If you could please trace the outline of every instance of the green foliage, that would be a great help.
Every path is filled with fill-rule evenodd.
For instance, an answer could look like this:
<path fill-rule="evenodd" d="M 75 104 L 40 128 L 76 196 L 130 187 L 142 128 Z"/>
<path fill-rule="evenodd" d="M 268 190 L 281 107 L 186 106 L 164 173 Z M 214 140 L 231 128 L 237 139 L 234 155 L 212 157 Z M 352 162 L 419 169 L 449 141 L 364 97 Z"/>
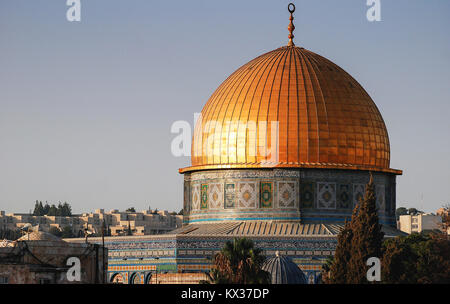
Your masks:
<path fill-rule="evenodd" d="M 50 205 L 46 202 L 44 206 L 41 201 L 36 201 L 33 213 L 33 215 L 38 216 L 42 216 L 46 215 L 51 216 L 71 216 L 72 214 L 72 210 L 70 205 L 66 202 L 64 204 L 58 203 L 58 206 L 53 205 L 55 204 Z"/>
<path fill-rule="evenodd" d="M 135 213 L 136 211 L 134 207 L 129 207 L 131 208 L 126 209 L 126 212 L 130 212 Z"/>
<path fill-rule="evenodd" d="M 42 202 L 39 202 L 36 200 L 34 209 L 33 214 L 35 216 L 40 216 L 45 215 L 44 210 L 44 206 L 43 208 Z"/>
<path fill-rule="evenodd" d="M 328 283 L 330 280 L 331 268 L 334 263 L 334 258 L 335 257 L 331 256 L 327 258 L 325 262 L 322 266 L 321 273 L 322 282 L 324 283 Z"/>
<path fill-rule="evenodd" d="M 396 219 L 398 220 L 401 215 L 407 215 L 408 213 L 408 209 L 404 207 L 400 207 L 396 209 Z"/>
<path fill-rule="evenodd" d="M 333 262 L 323 266 L 325 283 L 346 284 L 357 284 L 368 283 L 366 278 L 367 270 L 366 262 L 369 257 L 379 257 L 381 261 L 381 279 L 383 283 L 450 283 L 450 241 L 446 235 L 441 233 L 420 234 L 415 234 L 393 238 L 383 241 L 383 234 L 378 219 L 373 181 L 372 176 L 366 187 L 364 198 L 354 209 L 351 222 L 346 224 L 344 228 L 338 236 L 338 241 Z M 406 213 L 415 214 L 421 212 L 414 208 L 410 208 Z M 403 214 L 407 208 L 398 208 L 396 214 Z"/>
<path fill-rule="evenodd" d="M 72 238 L 76 236 L 74 235 L 70 226 L 66 226 L 62 228 L 61 237 L 64 238 Z"/>
<path fill-rule="evenodd" d="M 131 228 L 130 221 L 128 221 L 128 226 L 126 234 L 129 236 L 133 235 L 132 229 Z"/>
<path fill-rule="evenodd" d="M 254 243 L 250 240 L 245 238 L 242 238 L 231 241 L 227 241 L 223 249 L 214 256 L 214 266 L 211 277 L 213 282 L 217 284 L 270 284 L 270 277 L 269 273 L 261 269 L 263 263 L 265 259 L 261 249 L 254 247 Z"/>
<path fill-rule="evenodd" d="M 335 255 L 331 263 L 325 264 L 323 267 L 328 270 L 327 276 L 321 278 L 326 283 L 342 284 L 347 283 L 348 270 L 347 268 L 349 264 L 352 252 L 352 239 L 353 233 L 349 223 L 347 221 L 344 228 L 339 234 L 338 237 L 338 243 L 335 251 Z"/>
<path fill-rule="evenodd" d="M 384 234 L 381 230 L 381 226 L 379 221 L 376 204 L 375 189 L 372 176 L 371 174 L 369 183 L 366 185 L 366 189 L 363 201 L 361 202 L 357 213 L 352 219 L 351 226 L 352 234 L 351 256 L 348 267 L 347 282 L 357 284 L 368 283 L 367 278 L 367 267 L 366 262 L 371 257 L 376 257 L 381 258 L 382 254 L 382 250 L 381 250 Z"/>
<path fill-rule="evenodd" d="M 407 283 L 411 284 L 424 283 L 433 283 L 450 284 L 450 240 L 443 234 L 432 234 L 426 235 L 414 233 L 408 236 L 402 236 L 391 239 L 385 241 L 383 245 L 382 274 L 382 281 L 386 283 Z"/>
<path fill-rule="evenodd" d="M 368 283 L 366 278 L 367 270 L 366 261 L 371 257 L 376 257 L 381 258 L 382 251 L 381 250 L 384 234 L 381 230 L 377 212 L 375 192 L 372 175 L 370 175 L 370 179 L 367 185 L 364 197 L 354 209 L 350 223 L 346 222 L 345 226 L 338 236 L 338 244 L 336 248 L 333 264 L 331 265 L 329 275 L 325 283 L 343 284 L 347 283 L 356 284 Z"/>
<path fill-rule="evenodd" d="M 416 215 L 420 213 L 424 213 L 423 212 L 418 210 L 419 209 L 413 208 L 409 208 L 408 210 L 408 214 L 411 215 Z"/>
<path fill-rule="evenodd" d="M 401 215 L 416 215 L 424 212 L 414 208 L 408 208 L 408 209 L 404 207 L 400 207 L 396 209 L 396 219 L 398 220 Z"/>

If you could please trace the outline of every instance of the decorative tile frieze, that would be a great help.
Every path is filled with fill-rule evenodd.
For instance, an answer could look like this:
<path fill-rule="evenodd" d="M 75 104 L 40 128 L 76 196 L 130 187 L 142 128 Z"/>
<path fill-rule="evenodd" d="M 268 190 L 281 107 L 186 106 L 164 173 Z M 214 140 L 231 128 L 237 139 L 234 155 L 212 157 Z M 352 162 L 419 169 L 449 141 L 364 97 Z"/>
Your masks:
<path fill-rule="evenodd" d="M 317 208 L 320 209 L 336 209 L 336 183 L 318 182 L 317 185 Z"/>
<path fill-rule="evenodd" d="M 227 209 L 231 208 L 235 208 L 236 196 L 236 192 L 235 187 L 236 189 L 236 184 L 234 183 L 226 183 L 225 185 L 224 204 L 224 208 Z"/>
<path fill-rule="evenodd" d="M 184 182 L 184 196 L 183 208 L 186 214 L 190 212 L 190 182 Z"/>
<path fill-rule="evenodd" d="M 257 198 L 257 182 L 239 182 L 237 183 L 238 189 L 238 208 L 256 208 Z"/>
<path fill-rule="evenodd" d="M 274 182 L 262 181 L 260 185 L 260 208 L 272 208 L 273 204 L 273 193 L 274 189 L 273 188 Z"/>
<path fill-rule="evenodd" d="M 277 198 L 279 208 L 297 208 L 298 206 L 298 201 L 299 197 L 298 192 L 298 182 L 292 181 L 280 181 L 276 184 L 278 185 L 277 194 L 278 200 Z"/>
<path fill-rule="evenodd" d="M 352 201 L 350 185 L 348 184 L 338 184 L 337 199 L 337 208 L 346 209 L 351 209 L 352 207 Z"/>
<path fill-rule="evenodd" d="M 198 223 L 208 221 L 216 221 L 239 218 L 247 220 L 267 218 L 285 220 L 300 216 L 308 220 L 329 220 L 348 218 L 358 198 L 364 195 L 365 185 L 369 178 L 368 172 L 356 172 L 352 170 L 279 169 L 262 170 L 258 169 L 201 171 L 186 173 L 190 176 L 185 179 L 185 186 L 184 199 L 189 210 L 185 214 L 184 223 Z M 377 172 L 373 173 L 375 184 L 384 186 L 384 200 L 376 202 L 382 206 L 379 211 L 392 218 L 394 213 L 390 211 L 395 208 L 395 179 L 388 175 Z M 258 209 L 253 215 L 247 209 Z M 265 185 L 266 182 L 272 182 L 272 186 Z M 271 214 L 272 210 L 278 214 Z M 298 208 L 304 212 L 299 212 Z"/>
<path fill-rule="evenodd" d="M 218 210 L 223 209 L 223 200 L 224 196 L 223 189 L 224 185 L 221 183 L 213 183 L 209 184 L 209 196 L 208 194 L 209 200 L 209 209 L 214 210 Z"/>
<path fill-rule="evenodd" d="M 194 181 L 198 181 L 214 179 L 232 179 L 255 178 L 299 178 L 301 173 L 297 170 L 293 170 L 285 169 L 284 170 L 278 169 L 272 170 L 222 170 L 218 171 L 198 172 L 193 172 L 189 180 Z"/>
<path fill-rule="evenodd" d="M 200 185 L 198 184 L 193 184 L 191 190 L 192 188 L 192 210 L 194 210 L 195 211 L 200 209 L 200 202 L 201 198 L 200 189 Z"/>
<path fill-rule="evenodd" d="M 314 184 L 311 182 L 302 182 L 301 184 L 300 197 L 300 203 L 301 208 L 303 208 L 307 209 L 314 208 Z"/>
<path fill-rule="evenodd" d="M 208 209 L 208 184 L 201 184 L 201 196 L 200 205 L 200 209 Z"/>
<path fill-rule="evenodd" d="M 353 209 L 357 204 L 361 203 L 360 202 L 364 197 L 365 188 L 365 184 L 353 184 Z"/>
<path fill-rule="evenodd" d="M 376 185 L 375 187 L 376 203 L 378 210 L 384 213 L 385 211 L 385 186 L 383 185 Z"/>

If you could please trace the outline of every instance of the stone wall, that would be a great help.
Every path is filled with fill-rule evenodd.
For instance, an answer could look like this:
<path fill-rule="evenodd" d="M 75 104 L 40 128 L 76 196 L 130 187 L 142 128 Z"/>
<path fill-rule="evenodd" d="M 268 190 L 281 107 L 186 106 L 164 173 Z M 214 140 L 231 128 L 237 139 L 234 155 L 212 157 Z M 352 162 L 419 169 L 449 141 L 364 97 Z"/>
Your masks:
<path fill-rule="evenodd" d="M 57 243 L 46 241 L 21 241 L 16 243 L 14 247 L 6 247 L 0 248 L 0 279 L 11 284 L 32 284 L 55 283 L 59 284 L 76 283 L 102 283 L 106 279 L 107 261 L 108 253 L 106 248 L 103 252 L 103 247 L 96 244 L 73 244 L 62 242 Z M 71 265 L 67 266 L 67 260 L 71 257 L 79 257 L 81 269 L 80 276 L 81 281 L 68 281 L 67 276 L 67 272 Z M 105 258 L 103 264 L 103 255 Z"/>

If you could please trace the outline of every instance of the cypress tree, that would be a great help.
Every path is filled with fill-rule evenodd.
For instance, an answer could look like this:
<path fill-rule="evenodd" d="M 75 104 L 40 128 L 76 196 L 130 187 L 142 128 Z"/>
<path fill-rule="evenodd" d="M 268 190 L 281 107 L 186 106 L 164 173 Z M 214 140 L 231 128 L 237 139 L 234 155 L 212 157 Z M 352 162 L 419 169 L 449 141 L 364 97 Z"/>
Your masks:
<path fill-rule="evenodd" d="M 130 221 L 128 221 L 128 225 L 127 234 L 129 236 L 133 235 L 131 228 Z"/>
<path fill-rule="evenodd" d="M 352 215 L 351 223 L 346 222 L 344 229 L 338 234 L 338 244 L 336 248 L 333 263 L 330 268 L 329 279 L 324 283 L 341 284 L 357 284 L 368 283 L 366 276 L 368 268 L 366 264 L 367 260 L 371 257 L 377 257 L 381 259 L 382 255 L 382 245 L 384 234 L 381 230 L 377 212 L 375 190 L 371 173 L 369 182 L 366 186 L 364 198 L 355 206 Z"/>
<path fill-rule="evenodd" d="M 34 216 L 38 216 L 40 215 L 39 212 L 39 204 L 38 200 L 36 200 L 34 209 L 33 214 Z"/>
<path fill-rule="evenodd" d="M 41 216 L 45 215 L 43 206 L 42 201 L 40 201 L 38 207 L 38 213 L 37 215 Z"/>
<path fill-rule="evenodd" d="M 326 283 L 337 284 L 345 284 L 347 281 L 347 267 L 350 260 L 351 254 L 351 247 L 352 231 L 348 222 L 346 222 L 343 230 L 339 234 L 337 238 L 338 239 L 338 243 L 336 248 L 333 262 L 330 268 L 329 276 Z"/>
<path fill-rule="evenodd" d="M 53 203 L 50 207 L 47 215 L 50 216 L 56 216 L 57 214 L 57 208 Z"/>
<path fill-rule="evenodd" d="M 348 267 L 352 253 L 352 242 L 353 236 L 352 225 L 351 223 L 355 221 L 358 213 L 359 205 L 357 204 L 353 210 L 351 222 L 346 222 L 343 230 L 339 234 L 337 238 L 338 239 L 338 243 L 336 248 L 333 262 L 330 268 L 330 272 L 328 280 L 324 283 L 337 284 L 346 284 L 349 280 Z"/>
<path fill-rule="evenodd" d="M 384 234 L 381 230 L 381 226 L 379 222 L 377 211 L 375 191 L 372 174 L 371 173 L 369 182 L 366 186 L 364 198 L 360 204 L 357 214 L 352 220 L 351 227 L 352 232 L 351 253 L 351 257 L 348 266 L 347 279 L 347 283 L 352 283 L 357 284 L 368 283 L 366 276 L 368 268 L 366 264 L 367 260 L 371 257 L 377 257 L 381 259 L 382 255 L 382 245 Z"/>
<path fill-rule="evenodd" d="M 46 201 L 46 203 L 43 208 L 44 214 L 44 215 L 48 215 L 48 213 L 50 209 L 50 207 L 48 203 Z"/>

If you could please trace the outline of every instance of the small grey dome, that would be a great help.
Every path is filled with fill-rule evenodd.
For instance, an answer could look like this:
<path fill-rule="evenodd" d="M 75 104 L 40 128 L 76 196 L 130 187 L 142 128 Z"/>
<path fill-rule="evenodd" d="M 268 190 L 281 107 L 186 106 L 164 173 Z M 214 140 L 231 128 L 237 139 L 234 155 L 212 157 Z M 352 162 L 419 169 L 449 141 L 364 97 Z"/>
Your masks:
<path fill-rule="evenodd" d="M 281 256 L 277 251 L 275 256 L 266 260 L 263 264 L 262 269 L 270 273 L 271 277 L 271 284 L 307 284 L 307 280 L 305 274 L 301 270 L 290 258 Z"/>
<path fill-rule="evenodd" d="M 18 239 L 16 240 L 19 241 L 44 241 L 56 243 L 66 243 L 62 239 L 50 233 L 41 231 L 34 231 L 32 232 L 24 235 Z"/>

